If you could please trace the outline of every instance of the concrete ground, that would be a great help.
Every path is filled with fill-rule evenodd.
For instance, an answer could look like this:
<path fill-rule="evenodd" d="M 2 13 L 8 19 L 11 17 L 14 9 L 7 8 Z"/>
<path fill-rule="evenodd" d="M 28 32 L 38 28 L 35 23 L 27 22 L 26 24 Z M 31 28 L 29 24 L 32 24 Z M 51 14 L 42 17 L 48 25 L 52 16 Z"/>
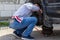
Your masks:
<path fill-rule="evenodd" d="M 42 30 L 41 27 L 36 27 L 40 30 L 38 32 L 34 27 L 34 29 L 31 35 L 36 38 L 34 39 L 37 40 L 60 40 L 60 24 L 55 24 L 53 25 L 54 27 L 54 31 L 55 35 L 52 35 L 48 37 L 42 35 L 41 30 Z M 1 28 L 0 33 L 0 40 L 20 40 L 22 39 L 18 37 L 13 34 L 13 32 L 14 30 L 9 28 L 6 28 L 2 30 Z"/>

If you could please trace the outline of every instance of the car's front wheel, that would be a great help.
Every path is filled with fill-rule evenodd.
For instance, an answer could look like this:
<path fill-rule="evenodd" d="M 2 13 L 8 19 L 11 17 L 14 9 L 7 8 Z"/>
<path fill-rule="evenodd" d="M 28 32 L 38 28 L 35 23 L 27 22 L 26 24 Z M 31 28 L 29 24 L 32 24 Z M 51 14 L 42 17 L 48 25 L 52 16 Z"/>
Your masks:
<path fill-rule="evenodd" d="M 53 33 L 53 26 L 51 27 L 47 27 L 43 25 L 42 28 L 42 34 L 45 35 L 49 36 L 50 35 Z"/>

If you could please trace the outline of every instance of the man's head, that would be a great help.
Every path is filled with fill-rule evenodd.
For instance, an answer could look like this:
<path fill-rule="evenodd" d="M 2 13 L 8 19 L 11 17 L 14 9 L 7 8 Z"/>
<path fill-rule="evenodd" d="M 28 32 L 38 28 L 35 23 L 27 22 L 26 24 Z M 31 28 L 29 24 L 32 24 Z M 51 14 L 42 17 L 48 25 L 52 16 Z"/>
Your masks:
<path fill-rule="evenodd" d="M 33 4 L 40 7 L 41 5 L 38 3 Z"/>

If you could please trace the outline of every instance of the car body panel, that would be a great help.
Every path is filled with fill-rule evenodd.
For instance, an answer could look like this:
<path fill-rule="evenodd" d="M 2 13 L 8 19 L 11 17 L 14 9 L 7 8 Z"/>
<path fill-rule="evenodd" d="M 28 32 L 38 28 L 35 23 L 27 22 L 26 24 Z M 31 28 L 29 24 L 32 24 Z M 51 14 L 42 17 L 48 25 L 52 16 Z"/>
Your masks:
<path fill-rule="evenodd" d="M 40 17 L 38 21 L 40 21 L 40 22 L 38 22 L 38 24 L 42 24 L 43 21 L 43 24 L 44 24 L 44 21 L 46 22 L 50 20 L 50 21 L 52 24 L 60 23 L 60 0 L 28 0 L 28 1 L 26 0 L 26 2 L 38 3 L 37 2 L 40 3 L 42 5 L 42 7 L 44 7 L 45 6 L 45 9 L 43 8 L 43 11 L 45 11 L 45 12 L 43 12 L 43 14 L 42 17 L 40 16 Z M 45 17 L 47 15 L 48 16 L 49 20 L 47 20 L 47 17 Z M 33 15 L 36 15 L 36 14 L 33 14 Z M 45 18 L 47 21 L 45 21 Z M 43 3 L 43 6 L 42 3 Z M 44 4 L 44 3 L 46 3 Z M 38 19 L 38 17 L 37 18 Z M 45 13 L 46 12 L 46 13 Z M 42 20 L 42 21 L 41 20 Z"/>

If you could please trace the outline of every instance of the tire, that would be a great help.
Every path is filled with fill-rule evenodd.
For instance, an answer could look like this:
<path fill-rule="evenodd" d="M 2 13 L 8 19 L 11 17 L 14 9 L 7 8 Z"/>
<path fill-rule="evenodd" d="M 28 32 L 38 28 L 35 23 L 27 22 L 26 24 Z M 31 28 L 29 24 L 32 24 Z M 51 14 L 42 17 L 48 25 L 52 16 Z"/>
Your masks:
<path fill-rule="evenodd" d="M 45 35 L 49 36 L 50 35 L 53 33 L 53 26 L 51 27 L 47 27 L 43 25 L 42 28 L 42 34 Z"/>

